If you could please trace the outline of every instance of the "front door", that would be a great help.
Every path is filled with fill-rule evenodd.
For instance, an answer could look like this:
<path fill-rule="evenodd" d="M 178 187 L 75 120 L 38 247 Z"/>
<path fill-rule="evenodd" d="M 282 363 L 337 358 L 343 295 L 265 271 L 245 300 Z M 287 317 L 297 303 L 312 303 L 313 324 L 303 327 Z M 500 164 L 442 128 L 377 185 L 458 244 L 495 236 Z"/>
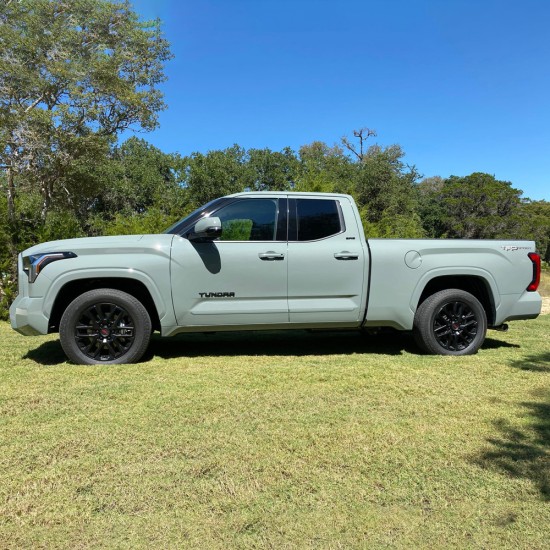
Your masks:
<path fill-rule="evenodd" d="M 209 215 L 219 217 L 222 223 L 222 235 L 218 240 L 208 243 L 194 243 L 183 237 L 174 237 L 171 261 L 171 275 L 173 299 L 178 326 L 243 326 L 288 323 L 287 282 L 287 251 L 286 230 L 287 208 L 286 199 L 240 197 Z"/>

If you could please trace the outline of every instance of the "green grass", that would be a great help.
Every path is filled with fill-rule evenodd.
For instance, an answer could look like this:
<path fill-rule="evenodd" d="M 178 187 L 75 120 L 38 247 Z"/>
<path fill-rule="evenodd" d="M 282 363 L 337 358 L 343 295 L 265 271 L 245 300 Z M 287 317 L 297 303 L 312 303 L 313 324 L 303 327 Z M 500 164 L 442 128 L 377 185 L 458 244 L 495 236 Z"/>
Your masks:
<path fill-rule="evenodd" d="M 548 548 L 550 516 L 550 315 L 532 321 L 512 323 L 508 334 L 491 332 L 485 346 L 476 356 L 461 358 L 420 356 L 408 335 L 368 337 L 353 333 L 292 333 L 187 335 L 165 340 L 155 338 L 148 360 L 140 365 L 84 367 L 67 364 L 56 337 L 25 338 L 0 323 L 0 548 L 515 548 Z"/>
<path fill-rule="evenodd" d="M 550 269 L 546 269 L 541 272 L 541 279 L 539 288 L 539 292 L 542 296 L 547 298 L 550 297 Z"/>

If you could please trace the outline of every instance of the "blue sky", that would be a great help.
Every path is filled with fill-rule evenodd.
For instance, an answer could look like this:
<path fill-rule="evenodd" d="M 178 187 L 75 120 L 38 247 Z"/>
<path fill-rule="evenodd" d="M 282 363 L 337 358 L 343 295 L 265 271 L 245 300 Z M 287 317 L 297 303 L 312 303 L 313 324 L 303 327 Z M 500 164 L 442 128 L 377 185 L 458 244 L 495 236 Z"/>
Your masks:
<path fill-rule="evenodd" d="M 550 1 L 526 0 L 520 2 L 484 0 L 332 0 L 133 0 L 134 8 L 145 19 L 160 17 L 175 58 L 166 65 L 168 80 L 162 87 L 168 108 L 160 117 L 160 128 L 143 137 L 164 151 L 184 154 L 228 147 L 236 142 L 246 148 L 296 149 L 318 139 L 331 145 L 365 125 L 378 131 L 377 142 L 383 145 L 399 143 L 406 152 L 406 160 L 426 176 L 466 175 L 474 171 L 489 172 L 523 190 L 526 197 L 550 200 Z"/>

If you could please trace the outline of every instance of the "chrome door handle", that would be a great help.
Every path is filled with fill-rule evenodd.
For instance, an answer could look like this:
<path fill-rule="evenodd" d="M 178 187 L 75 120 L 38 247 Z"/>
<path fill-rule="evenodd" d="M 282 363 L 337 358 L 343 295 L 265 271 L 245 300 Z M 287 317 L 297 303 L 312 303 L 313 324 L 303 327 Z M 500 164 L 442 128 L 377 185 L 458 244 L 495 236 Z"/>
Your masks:
<path fill-rule="evenodd" d="M 273 251 L 269 251 L 267 252 L 258 254 L 259 258 L 264 261 L 279 261 L 284 260 L 284 256 L 286 256 L 282 253 L 277 253 Z"/>
<path fill-rule="evenodd" d="M 356 260 L 359 258 L 359 254 L 357 253 L 350 252 L 346 251 L 342 251 L 342 252 L 334 254 L 334 258 L 338 260 Z"/>

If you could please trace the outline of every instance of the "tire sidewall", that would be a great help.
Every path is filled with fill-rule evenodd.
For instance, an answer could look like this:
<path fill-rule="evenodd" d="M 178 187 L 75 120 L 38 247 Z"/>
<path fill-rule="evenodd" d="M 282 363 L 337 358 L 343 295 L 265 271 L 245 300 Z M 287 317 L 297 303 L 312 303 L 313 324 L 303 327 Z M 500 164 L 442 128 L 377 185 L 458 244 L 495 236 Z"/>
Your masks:
<path fill-rule="evenodd" d="M 424 350 L 434 354 L 452 356 L 459 356 L 475 354 L 479 350 L 485 339 L 487 328 L 487 320 L 485 311 L 478 299 L 466 291 L 449 289 L 439 292 L 429 297 L 418 309 L 415 318 L 415 324 L 414 331 L 416 340 Z M 447 349 L 441 345 L 435 336 L 434 331 L 434 322 L 441 309 L 447 304 L 453 302 L 461 302 L 467 305 L 474 313 L 477 323 L 477 330 L 476 335 L 473 340 L 465 349 L 456 351 Z"/>
<path fill-rule="evenodd" d="M 62 316 L 59 329 L 61 345 L 68 358 L 74 363 L 93 365 L 99 364 L 106 365 L 133 363 L 139 361 L 147 349 L 151 336 L 152 326 L 149 314 L 141 302 L 131 295 L 115 289 L 99 289 L 89 291 L 75 298 L 69 305 Z M 128 351 L 116 359 L 108 361 L 96 360 L 85 355 L 80 349 L 75 338 L 75 325 L 83 311 L 89 307 L 100 302 L 118 305 L 125 309 L 131 317 L 135 327 L 135 336 L 134 341 Z"/>

